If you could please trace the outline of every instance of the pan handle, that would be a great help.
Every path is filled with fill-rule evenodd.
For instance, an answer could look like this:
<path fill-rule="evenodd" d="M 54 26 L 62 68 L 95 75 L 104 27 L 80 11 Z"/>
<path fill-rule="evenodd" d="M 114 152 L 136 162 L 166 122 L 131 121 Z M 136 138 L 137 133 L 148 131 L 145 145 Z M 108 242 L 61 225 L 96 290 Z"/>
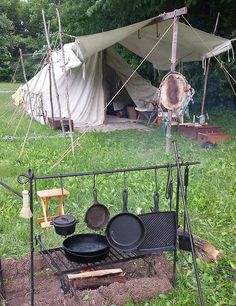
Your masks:
<path fill-rule="evenodd" d="M 94 186 L 93 191 L 93 202 L 94 206 L 96 204 L 98 204 L 97 197 L 97 190 Z"/>
<path fill-rule="evenodd" d="M 154 209 L 153 207 L 152 212 L 158 212 L 159 210 L 158 203 L 159 205 L 159 196 L 158 192 L 155 192 L 154 195 Z"/>
<path fill-rule="evenodd" d="M 122 195 L 123 197 L 123 213 L 127 213 L 128 211 L 127 205 L 128 197 L 128 193 L 127 189 L 124 188 L 123 191 Z"/>

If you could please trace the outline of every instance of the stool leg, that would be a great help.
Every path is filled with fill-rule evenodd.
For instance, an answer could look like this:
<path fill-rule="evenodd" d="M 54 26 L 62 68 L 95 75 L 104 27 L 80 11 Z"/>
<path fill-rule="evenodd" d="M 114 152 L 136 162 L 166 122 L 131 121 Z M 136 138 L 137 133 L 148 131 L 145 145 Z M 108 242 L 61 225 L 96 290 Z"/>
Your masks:
<path fill-rule="evenodd" d="M 64 215 L 64 210 L 62 198 L 60 195 L 59 199 L 58 214 L 59 215 Z"/>
<path fill-rule="evenodd" d="M 44 200 L 42 199 L 41 201 L 43 212 L 45 222 L 49 221 L 47 219 L 47 213 L 48 203 L 46 199 Z"/>

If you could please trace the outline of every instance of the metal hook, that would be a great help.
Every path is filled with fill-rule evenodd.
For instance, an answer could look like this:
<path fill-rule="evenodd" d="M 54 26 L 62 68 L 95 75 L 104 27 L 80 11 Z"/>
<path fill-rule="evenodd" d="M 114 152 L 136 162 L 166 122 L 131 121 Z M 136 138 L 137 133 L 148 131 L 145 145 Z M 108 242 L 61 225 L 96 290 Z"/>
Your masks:
<path fill-rule="evenodd" d="M 96 189 L 96 175 L 97 174 L 93 173 L 93 189 Z"/>
<path fill-rule="evenodd" d="M 125 190 L 126 188 L 126 173 L 124 170 L 123 175 L 123 186 Z"/>
<path fill-rule="evenodd" d="M 60 173 L 60 183 L 62 195 L 62 203 L 64 207 L 64 192 L 63 185 L 62 176 Z"/>
<path fill-rule="evenodd" d="M 19 174 L 17 178 L 17 181 L 18 183 L 23 185 L 29 182 L 30 179 L 29 178 L 26 174 Z"/>
<path fill-rule="evenodd" d="M 156 192 L 157 194 L 157 168 L 155 168 L 155 182 Z"/>

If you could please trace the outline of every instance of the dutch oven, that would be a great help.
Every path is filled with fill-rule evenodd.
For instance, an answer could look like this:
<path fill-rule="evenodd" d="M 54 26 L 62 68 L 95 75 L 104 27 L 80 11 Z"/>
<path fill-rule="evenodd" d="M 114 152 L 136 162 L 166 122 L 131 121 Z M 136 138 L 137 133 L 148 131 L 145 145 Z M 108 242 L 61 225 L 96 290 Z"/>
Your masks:
<path fill-rule="evenodd" d="M 56 217 L 52 222 L 51 220 L 51 225 L 53 225 L 56 233 L 59 235 L 66 236 L 73 234 L 75 231 L 76 223 L 78 223 L 78 220 L 74 219 L 76 218 L 70 215 L 63 215 Z"/>

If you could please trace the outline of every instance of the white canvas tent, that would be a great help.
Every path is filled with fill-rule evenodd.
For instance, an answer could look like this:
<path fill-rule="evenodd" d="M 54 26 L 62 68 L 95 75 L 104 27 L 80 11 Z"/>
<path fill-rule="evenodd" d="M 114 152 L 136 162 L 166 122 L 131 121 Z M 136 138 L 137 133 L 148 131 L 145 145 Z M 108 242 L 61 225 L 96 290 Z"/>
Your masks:
<path fill-rule="evenodd" d="M 157 46 L 147 58 L 157 70 L 169 70 L 170 64 L 172 40 L 172 20 L 160 21 L 157 28 L 155 21 L 157 17 L 110 31 L 78 37 L 74 43 L 64 45 L 66 60 L 66 68 L 68 76 L 69 98 L 71 118 L 76 126 L 83 126 L 88 125 L 93 126 L 103 124 L 105 116 L 104 108 L 116 89 L 127 80 L 133 71 L 112 47 L 115 43 L 119 43 L 136 54 L 144 58 L 158 41 Z M 206 58 L 211 57 L 232 49 L 231 41 L 190 27 L 180 22 L 178 28 L 177 63 L 183 62 L 198 61 L 204 62 Z M 29 114 L 42 123 L 44 122 L 42 114 L 48 117 L 52 117 L 52 109 L 50 99 L 49 65 L 46 65 L 39 73 L 28 82 L 33 108 L 33 114 L 29 104 L 29 95 L 26 84 L 21 89 L 21 98 L 22 106 Z M 118 95 L 116 100 L 125 99 L 132 101 L 136 105 L 142 107 L 144 101 L 150 101 L 155 96 L 157 89 L 139 75 L 136 72 L 125 86 L 126 95 Z M 60 51 L 54 51 L 53 56 L 54 68 L 62 113 L 62 117 L 68 117 L 65 93 L 65 86 L 62 66 L 63 62 Z M 52 100 L 54 117 L 59 117 L 59 112 L 56 97 L 55 89 L 52 82 Z"/>

